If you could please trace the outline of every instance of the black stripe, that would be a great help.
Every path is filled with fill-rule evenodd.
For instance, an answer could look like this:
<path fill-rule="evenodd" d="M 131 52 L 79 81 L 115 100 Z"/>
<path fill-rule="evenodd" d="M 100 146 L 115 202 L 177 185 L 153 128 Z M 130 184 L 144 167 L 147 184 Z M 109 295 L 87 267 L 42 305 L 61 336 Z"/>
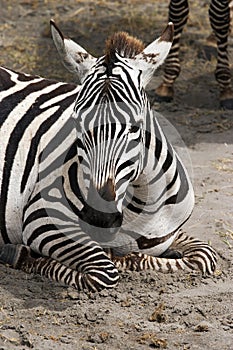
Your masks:
<path fill-rule="evenodd" d="M 39 76 L 37 75 L 30 75 L 18 72 L 14 72 L 18 75 L 17 80 L 22 82 L 26 82 L 31 81 L 42 77 Z"/>
<path fill-rule="evenodd" d="M 78 173 L 78 167 L 77 163 L 73 163 L 70 167 L 68 172 L 70 185 L 72 190 L 72 191 L 76 197 L 80 200 L 80 202 L 84 205 L 85 202 L 84 199 L 82 192 L 78 183 L 77 175 Z"/>
<path fill-rule="evenodd" d="M 178 158 L 177 161 L 177 169 L 180 179 L 180 183 L 181 181 L 180 187 L 178 193 L 174 195 L 167 199 L 164 203 L 164 205 L 173 204 L 179 203 L 183 201 L 187 194 L 189 190 L 189 186 L 185 172 L 183 167 Z"/>
<path fill-rule="evenodd" d="M 11 80 L 11 74 L 4 69 L 0 67 L 0 92 L 3 91 L 5 91 L 13 87 L 16 83 Z"/>
<path fill-rule="evenodd" d="M 83 245 L 75 241 L 75 239 L 71 239 L 67 237 L 68 234 L 73 232 L 75 231 L 71 231 L 69 232 L 59 233 L 55 235 L 52 235 L 52 237 L 46 238 L 42 240 L 40 246 L 42 252 L 42 250 L 44 245 L 55 240 L 60 238 L 64 238 L 61 242 L 57 243 L 53 243 L 51 247 L 49 249 L 49 256 L 52 256 L 53 253 L 57 251 L 61 249 L 62 249 L 58 255 L 61 259 L 58 260 L 61 262 L 65 261 L 63 259 L 62 261 L 62 256 L 65 256 L 65 253 L 64 253 L 67 249 L 66 247 L 71 244 L 72 244 L 72 246 L 68 248 L 69 249 L 70 248 L 73 253 L 74 251 L 77 256 L 81 253 L 81 252 L 86 250 L 88 248 Z M 82 248 L 82 250 L 79 249 Z"/>
<path fill-rule="evenodd" d="M 44 209 L 40 209 L 36 210 L 27 217 L 23 224 L 23 230 L 25 229 L 27 225 L 36 220 L 40 218 L 43 218 L 50 217 L 52 221 L 53 219 L 58 219 L 65 222 L 71 222 L 75 224 L 76 225 L 77 224 L 77 220 L 73 220 L 70 216 L 68 216 L 60 211 L 56 209 L 48 208 L 42 208 Z M 29 245 L 29 247 L 33 240 L 37 238 L 37 236 L 32 234 L 29 238 L 27 242 L 27 245 Z M 60 224 L 57 226 L 60 227 Z"/>
<path fill-rule="evenodd" d="M 65 149 L 64 152 L 55 158 L 43 171 L 39 172 L 38 177 L 39 181 L 40 180 L 44 178 L 54 171 L 59 168 L 64 164 L 68 162 L 70 159 L 74 158 L 77 154 L 77 149 L 75 144 L 74 144 L 69 148 L 71 149 Z"/>
<path fill-rule="evenodd" d="M 131 203 L 130 203 L 128 204 L 127 205 L 127 209 L 128 209 L 133 212 L 139 214 L 143 212 L 143 207 L 141 208 L 137 207 Z"/>
<path fill-rule="evenodd" d="M 165 174 L 171 165 L 173 160 L 173 151 L 170 144 L 168 142 L 167 144 L 167 153 L 166 158 L 163 164 L 161 169 L 157 175 L 149 182 L 149 185 L 151 185 L 158 181 L 162 176 L 165 176 Z M 157 143 L 157 138 L 156 141 Z"/>
<path fill-rule="evenodd" d="M 49 249 L 48 255 L 52 257 L 52 253 L 56 251 L 57 247 L 65 247 L 67 243 L 68 244 L 74 243 L 74 240 L 71 239 L 67 237 L 70 233 L 74 233 L 74 227 L 72 230 L 63 232 L 58 232 L 60 231 L 56 225 L 45 225 L 36 229 L 32 234 L 37 235 L 37 236 L 40 240 L 40 243 L 38 249 L 42 254 L 44 246 L 49 243 L 52 243 L 52 245 Z M 60 243 L 54 244 L 53 242 L 58 239 L 59 239 L 61 238 L 63 239 Z M 40 235 L 46 233 L 47 231 L 48 235 L 42 239 L 43 238 L 40 239 Z M 56 233 L 50 234 L 49 231 L 57 231 Z M 54 226 L 54 228 L 50 227 L 45 227 L 48 226 Z"/>
<path fill-rule="evenodd" d="M 177 230 L 176 231 L 166 234 L 165 236 L 159 237 L 150 238 L 150 239 L 143 236 L 141 236 L 137 239 L 136 240 L 139 249 L 148 249 L 156 246 L 162 243 L 163 243 L 169 239 L 174 235 Z"/>
<path fill-rule="evenodd" d="M 87 235 L 85 240 L 82 240 L 82 243 L 75 242 L 75 249 L 73 245 L 69 247 L 62 247 L 64 248 L 57 256 L 61 262 L 65 262 L 67 260 L 71 259 L 77 255 L 77 251 L 74 250 L 79 249 L 78 250 L 78 253 L 81 254 L 89 247 L 93 247 L 93 244 L 89 244 L 88 246 L 87 245 L 90 241 L 90 237 L 87 237 Z M 78 239 L 81 240 L 83 237 L 83 235 L 80 231 Z M 65 256 L 70 253 L 72 253 L 72 255 Z M 65 258 L 63 257 L 66 256 Z"/>
<path fill-rule="evenodd" d="M 154 171 L 160 158 L 161 153 L 162 149 L 162 136 L 157 122 L 155 118 L 154 121 L 153 126 L 155 138 L 155 149 L 154 158 L 155 156 L 153 169 Z M 151 125 L 149 125 L 149 129 L 147 130 L 151 130 Z"/>
<path fill-rule="evenodd" d="M 56 122 L 62 114 L 66 108 L 68 108 L 73 101 L 75 97 L 72 95 L 59 102 L 59 104 L 62 103 L 62 107 L 60 107 L 57 111 L 41 124 L 34 137 L 32 138 L 30 146 L 27 157 L 26 165 L 24 171 L 21 184 L 21 194 L 24 190 L 27 182 L 30 175 L 31 170 L 34 165 L 36 160 L 36 156 L 41 138 Z M 48 146 L 43 151 L 40 156 L 40 161 L 44 160 L 48 155 L 48 151 L 52 152 L 61 142 L 67 134 L 68 135 L 71 131 L 72 127 L 74 127 L 73 120 L 69 120 L 54 138 L 50 142 Z M 27 116 L 34 115 L 35 118 L 39 113 L 39 109 L 35 110 L 32 106 L 32 110 L 28 111 Z M 60 96 L 60 88 L 55 90 Z M 51 108 L 51 105 L 45 109 L 44 110 Z"/>
<path fill-rule="evenodd" d="M 94 267 L 98 266 L 103 266 L 103 258 L 108 264 L 109 262 L 109 261 L 105 254 L 103 252 L 101 248 L 97 245 L 95 246 L 88 246 L 84 247 L 83 251 L 85 252 L 86 250 L 86 253 L 82 254 L 82 259 L 80 259 L 80 257 L 75 250 L 73 254 L 66 258 L 64 261 L 73 259 L 70 263 L 70 265 L 77 265 L 75 269 L 80 270 L 84 264 L 90 265 L 91 261 L 92 263 L 93 261 Z"/>
<path fill-rule="evenodd" d="M 28 96 L 32 93 L 36 92 L 37 91 L 43 90 L 44 88 L 54 84 L 56 82 L 44 79 L 43 80 L 35 83 L 31 83 L 26 86 L 25 88 L 6 97 L 1 101 L 0 106 L 1 110 L 0 121 L 0 128 L 4 122 L 7 118 L 11 111 L 21 102 Z M 25 115 L 19 122 L 17 125 L 18 131 L 21 134 L 24 130 L 26 125 L 29 125 L 31 121 L 28 116 L 25 119 Z"/>

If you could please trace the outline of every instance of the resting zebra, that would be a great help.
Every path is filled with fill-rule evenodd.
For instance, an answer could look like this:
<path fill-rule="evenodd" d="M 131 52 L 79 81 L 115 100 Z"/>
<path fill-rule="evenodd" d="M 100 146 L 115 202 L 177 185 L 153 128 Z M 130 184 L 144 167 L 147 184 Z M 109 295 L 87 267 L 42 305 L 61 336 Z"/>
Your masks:
<path fill-rule="evenodd" d="M 189 217 L 193 209 L 194 197 L 191 183 L 181 161 L 164 135 L 149 105 L 145 91 L 145 87 L 156 69 L 164 60 L 171 46 L 174 25 L 169 24 L 161 37 L 144 48 L 143 43 L 125 33 L 116 33 L 107 41 L 105 56 L 96 59 L 70 39 L 65 39 L 55 24 L 51 22 L 53 39 L 65 65 L 80 78 L 81 86 L 76 86 L 18 73 L 2 67 L 0 73 L 1 178 L 0 219 L 1 228 L 0 243 L 0 261 L 22 271 L 36 273 L 77 288 L 95 291 L 103 288 L 115 286 L 118 280 L 118 268 L 135 270 L 150 269 L 166 272 L 182 269 L 198 269 L 207 274 L 214 273 L 216 262 L 216 252 L 207 244 L 179 233 L 179 228 Z"/>
<path fill-rule="evenodd" d="M 232 3 L 228 0 L 211 0 L 209 10 L 209 17 L 211 26 L 217 40 L 217 64 L 215 72 L 215 76 L 220 88 L 220 105 L 227 109 L 233 109 L 233 93 L 231 81 L 231 75 L 229 63 L 229 58 L 227 49 L 228 45 L 228 36 L 230 29 L 230 5 L 232 10 Z M 174 90 L 173 86 L 176 79 L 179 75 L 181 69 L 179 59 L 179 54 L 180 38 L 183 30 L 188 18 L 189 10 L 188 0 L 171 0 L 169 7 L 169 21 L 174 22 L 174 40 L 169 54 L 165 62 L 163 82 L 155 91 L 158 100 L 163 101 L 172 101 L 174 94 Z"/>

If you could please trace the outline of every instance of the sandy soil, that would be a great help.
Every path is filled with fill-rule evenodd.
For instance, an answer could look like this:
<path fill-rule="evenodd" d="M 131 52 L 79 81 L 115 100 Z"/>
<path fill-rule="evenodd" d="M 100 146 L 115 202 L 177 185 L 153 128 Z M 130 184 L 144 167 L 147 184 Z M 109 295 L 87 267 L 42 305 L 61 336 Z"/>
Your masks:
<path fill-rule="evenodd" d="M 215 64 L 214 49 L 207 52 L 205 46 L 205 40 L 210 32 L 207 16 L 207 1 L 195 0 L 191 2 L 191 11 L 189 25 L 184 34 L 181 53 L 182 65 L 182 72 L 176 84 L 176 95 L 173 103 L 153 106 L 167 119 L 161 119 L 170 136 L 185 156 L 188 167 L 194 184 L 196 196 L 196 205 L 193 215 L 183 229 L 190 234 L 211 242 L 219 254 L 218 269 L 215 276 L 206 278 L 193 273 L 180 273 L 173 275 L 163 275 L 152 272 L 132 273 L 122 273 L 119 285 L 116 289 L 93 294 L 80 293 L 36 276 L 28 275 L 0 265 L 0 350 L 46 349 L 109 350 L 107 349 L 134 350 L 158 348 L 172 350 L 233 350 L 233 264 L 233 220 L 232 216 L 233 194 L 232 178 L 233 172 L 233 112 L 220 110 L 218 103 L 218 92 L 213 73 Z M 127 30 L 148 42 L 160 32 L 166 21 L 166 1 L 162 4 L 155 1 L 101 1 L 58 1 L 0 0 L 0 64 L 27 72 L 68 81 L 73 79 L 61 66 L 49 35 L 48 22 L 51 17 L 55 18 L 64 31 L 95 54 L 101 53 L 106 35 L 117 29 Z M 153 99 L 153 90 L 161 80 L 161 69 L 148 88 Z M 233 46 L 231 37 L 230 46 L 230 56 L 233 63 Z M 210 55 L 210 60 L 205 60 L 206 52 Z"/>

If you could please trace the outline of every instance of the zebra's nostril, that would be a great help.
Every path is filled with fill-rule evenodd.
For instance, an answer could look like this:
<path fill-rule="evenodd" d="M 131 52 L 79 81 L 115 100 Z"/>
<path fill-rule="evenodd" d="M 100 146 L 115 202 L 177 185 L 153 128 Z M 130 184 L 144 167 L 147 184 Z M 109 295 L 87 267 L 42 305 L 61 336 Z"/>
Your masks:
<path fill-rule="evenodd" d="M 93 182 L 93 181 L 90 182 L 90 186 L 88 190 L 88 194 L 87 201 L 90 206 L 99 208 L 100 207 L 105 208 L 107 212 L 109 207 L 110 208 L 114 203 L 116 195 L 115 188 L 115 186 L 112 179 L 108 179 L 104 185 L 101 188 L 97 189 L 97 187 Z"/>
<path fill-rule="evenodd" d="M 115 187 L 112 179 L 108 179 L 104 186 L 100 188 L 100 190 L 98 192 L 101 198 L 104 200 L 109 202 L 114 201 L 116 196 Z"/>
<path fill-rule="evenodd" d="M 113 215 L 118 212 L 117 208 L 117 204 L 115 200 L 116 193 L 115 192 L 115 188 L 113 184 L 113 181 L 109 179 L 105 184 L 104 186 L 99 189 L 98 190 L 91 180 L 90 185 L 90 186 L 88 190 L 88 193 L 85 206 L 85 210 L 89 212 L 93 217 L 97 216 L 98 217 L 106 215 L 108 213 L 113 214 Z"/>

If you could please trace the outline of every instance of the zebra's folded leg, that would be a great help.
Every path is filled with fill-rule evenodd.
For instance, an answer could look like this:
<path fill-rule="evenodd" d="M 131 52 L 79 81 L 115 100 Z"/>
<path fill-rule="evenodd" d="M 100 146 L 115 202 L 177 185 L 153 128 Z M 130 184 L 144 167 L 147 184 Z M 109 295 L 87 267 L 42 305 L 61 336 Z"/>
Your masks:
<path fill-rule="evenodd" d="M 119 271 L 126 271 L 128 270 L 133 271 L 137 271 L 152 270 L 164 273 L 171 273 L 175 272 L 179 270 L 183 270 L 187 269 L 182 260 L 182 258 L 177 259 L 156 257 L 142 253 L 138 252 L 134 252 L 125 256 L 112 256 L 112 260 Z M 188 267 L 189 271 L 191 269 Z"/>
<path fill-rule="evenodd" d="M 170 249 L 168 249 L 158 257 L 162 258 L 177 259 L 182 258 L 183 256 L 183 254 L 177 250 L 175 250 L 168 248 Z"/>
<path fill-rule="evenodd" d="M 200 270 L 204 274 L 213 274 L 216 268 L 217 262 L 217 253 L 209 244 L 198 239 L 187 235 L 182 232 L 180 232 L 177 236 L 170 248 L 172 250 L 180 252 L 183 255 L 182 260 L 186 266 L 190 266 L 193 270 Z"/>
<path fill-rule="evenodd" d="M 115 256 L 112 254 L 111 258 L 118 270 L 134 270 L 132 271 L 152 270 L 159 271 L 164 273 L 175 272 L 179 270 L 186 270 L 188 271 L 197 270 L 201 271 L 203 275 L 208 274 L 213 274 L 216 268 L 217 259 L 217 255 L 214 249 L 210 245 L 195 238 L 190 237 L 180 233 L 169 249 L 160 257 L 156 257 L 138 252 L 132 253 L 125 256 Z"/>
<path fill-rule="evenodd" d="M 27 273 L 32 273 L 41 275 L 55 281 L 75 288 L 80 291 L 86 289 L 90 291 L 98 291 L 104 288 L 110 288 L 115 287 L 118 281 L 118 272 L 113 263 L 105 257 L 105 260 L 109 261 L 109 263 L 102 267 L 97 266 L 93 263 L 89 266 L 87 266 L 80 271 L 71 268 L 49 257 L 45 257 L 33 258 L 33 253 L 29 247 L 24 245 L 19 245 L 7 244 L 0 250 L 0 262 L 11 266 L 16 269 L 19 269 Z"/>
<path fill-rule="evenodd" d="M 19 244 L 16 245 L 12 244 L 7 244 L 3 246 L 2 245 L 0 252 L 0 263 L 9 265 L 18 270 L 18 266 L 20 266 L 23 260 L 24 260 L 30 256 L 30 248 L 27 246 Z"/>

